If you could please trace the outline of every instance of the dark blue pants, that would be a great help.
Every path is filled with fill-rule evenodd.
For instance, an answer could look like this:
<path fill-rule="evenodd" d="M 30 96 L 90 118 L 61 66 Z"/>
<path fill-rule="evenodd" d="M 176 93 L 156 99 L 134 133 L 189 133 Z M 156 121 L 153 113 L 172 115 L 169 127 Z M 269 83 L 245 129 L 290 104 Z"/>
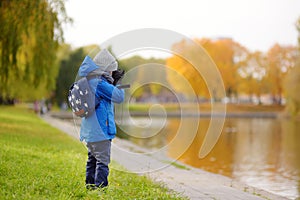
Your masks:
<path fill-rule="evenodd" d="M 108 181 L 109 169 L 108 165 L 110 162 L 111 142 L 110 140 L 106 140 L 104 141 L 87 143 L 88 153 L 88 158 L 86 166 L 86 185 L 89 186 L 104 187 L 108 186 Z"/>

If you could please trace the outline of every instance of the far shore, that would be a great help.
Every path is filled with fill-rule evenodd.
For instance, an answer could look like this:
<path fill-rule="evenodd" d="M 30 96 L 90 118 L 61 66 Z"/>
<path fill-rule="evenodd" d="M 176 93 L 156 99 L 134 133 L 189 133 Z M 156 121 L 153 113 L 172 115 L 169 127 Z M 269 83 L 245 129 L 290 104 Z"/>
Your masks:
<path fill-rule="evenodd" d="M 151 116 L 152 117 L 189 117 L 212 118 L 271 118 L 289 118 L 289 114 L 285 111 L 284 106 L 272 105 L 268 106 L 254 105 L 240 105 L 232 104 L 224 105 L 216 104 L 213 112 L 212 112 L 210 104 L 199 104 L 201 105 L 188 104 L 184 105 L 180 110 L 177 105 L 173 104 L 160 104 L 158 109 L 154 108 L 156 104 L 133 104 L 126 107 L 122 108 L 122 110 L 117 110 L 116 115 L 117 116 L 147 117 Z M 51 114 L 54 117 L 62 119 L 73 119 L 74 117 L 71 111 L 52 111 Z"/>
<path fill-rule="evenodd" d="M 211 118 L 225 118 L 223 117 L 230 118 L 278 118 L 281 114 L 282 113 L 274 112 L 216 112 L 212 113 L 207 111 L 205 112 L 198 112 L 200 113 L 192 112 L 167 112 L 167 117 L 190 117 Z M 147 112 L 132 111 L 131 113 L 130 111 L 130 116 L 141 117 L 147 117 L 151 115 L 151 117 L 160 117 L 165 116 L 164 114 L 160 113 L 151 112 L 151 114 Z"/>
<path fill-rule="evenodd" d="M 212 105 L 207 103 L 198 105 L 194 104 L 184 104 L 179 108 L 178 104 L 174 104 L 170 103 L 166 104 L 144 104 L 141 103 L 137 104 L 129 104 L 128 106 L 116 109 L 116 117 L 120 116 L 123 117 L 127 116 L 136 117 L 172 117 L 176 118 L 181 117 L 188 117 L 211 118 L 255 118 L 288 119 L 293 118 L 286 111 L 284 106 L 276 105 L 264 105 L 242 104 L 214 104 L 214 109 L 212 112 Z M 62 111 L 54 110 L 56 111 L 51 111 L 51 115 L 56 118 L 63 119 L 71 119 L 78 117 L 74 116 L 70 110 L 66 111 Z M 300 120 L 300 116 L 297 116 L 292 119 Z"/>
<path fill-rule="evenodd" d="M 276 112 L 246 112 L 240 113 L 234 112 L 230 113 L 226 112 L 224 113 L 218 112 L 214 113 L 206 112 L 201 112 L 197 113 L 193 112 L 186 113 L 176 112 L 167 112 L 167 117 L 188 117 L 213 118 L 224 118 L 222 117 L 230 118 L 278 118 L 282 116 L 282 113 Z M 126 116 L 139 117 L 150 117 L 148 116 L 155 117 L 165 117 L 166 115 L 159 113 L 151 112 L 151 115 L 147 112 L 141 111 L 132 111 Z M 66 111 L 61 111 L 59 112 L 51 112 L 51 116 L 61 119 L 72 119 L 76 116 L 73 116 L 72 112 Z"/>

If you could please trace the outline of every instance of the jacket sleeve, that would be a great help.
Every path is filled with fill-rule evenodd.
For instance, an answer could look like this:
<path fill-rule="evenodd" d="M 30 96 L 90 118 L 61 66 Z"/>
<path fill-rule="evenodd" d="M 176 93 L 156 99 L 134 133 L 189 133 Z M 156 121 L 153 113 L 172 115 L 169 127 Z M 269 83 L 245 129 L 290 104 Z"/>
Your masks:
<path fill-rule="evenodd" d="M 124 89 L 119 89 L 113 85 L 105 81 L 101 81 L 97 86 L 96 92 L 95 94 L 97 98 L 102 98 L 115 103 L 122 103 L 124 100 Z"/>

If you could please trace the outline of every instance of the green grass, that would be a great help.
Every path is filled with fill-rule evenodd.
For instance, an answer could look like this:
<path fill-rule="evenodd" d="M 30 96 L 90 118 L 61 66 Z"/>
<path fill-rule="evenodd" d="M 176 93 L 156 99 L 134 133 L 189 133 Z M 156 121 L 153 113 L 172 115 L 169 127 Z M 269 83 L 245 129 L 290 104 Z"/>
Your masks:
<path fill-rule="evenodd" d="M 283 111 L 285 107 L 284 106 L 274 105 L 264 105 L 244 104 L 226 104 L 226 111 L 229 112 L 278 112 L 282 112 Z M 173 103 L 165 103 L 159 105 L 163 106 L 166 111 L 180 111 L 180 109 L 184 109 L 186 111 L 190 111 L 192 112 L 198 109 L 202 112 L 211 112 L 212 107 L 210 103 L 192 104 L 194 103 L 182 103 L 181 105 Z M 141 112 L 148 112 L 150 107 L 152 106 L 152 104 L 144 103 L 137 103 L 133 104 L 129 104 L 128 107 L 130 111 Z M 216 110 L 223 110 L 225 104 L 217 103 L 214 106 Z"/>
<path fill-rule="evenodd" d="M 186 170 L 190 170 L 191 169 L 183 165 L 173 162 L 171 163 L 169 163 L 177 168 Z"/>
<path fill-rule="evenodd" d="M 21 107 L 14 107 L 0 106 L 0 199 L 7 199 L 97 199 L 183 199 L 177 193 L 169 191 L 160 184 L 154 183 L 145 177 L 116 170 L 121 167 L 116 163 L 112 161 L 111 168 L 111 172 L 109 178 L 110 185 L 106 191 L 86 191 L 84 183 L 85 175 L 86 150 L 83 144 L 56 129 L 51 127 L 31 111 Z"/>
<path fill-rule="evenodd" d="M 134 104 L 129 104 L 128 107 L 129 110 L 132 111 L 144 112 L 148 112 L 149 110 L 154 104 L 144 103 L 132 103 Z M 158 105 L 163 106 L 163 108 L 167 111 L 176 111 L 180 108 L 179 107 L 177 104 L 171 103 L 163 103 L 165 104 L 160 104 Z"/>
<path fill-rule="evenodd" d="M 179 169 L 190 170 L 190 168 L 184 165 L 180 164 L 177 162 L 164 161 L 164 163 L 167 163 L 174 166 L 175 167 Z"/>

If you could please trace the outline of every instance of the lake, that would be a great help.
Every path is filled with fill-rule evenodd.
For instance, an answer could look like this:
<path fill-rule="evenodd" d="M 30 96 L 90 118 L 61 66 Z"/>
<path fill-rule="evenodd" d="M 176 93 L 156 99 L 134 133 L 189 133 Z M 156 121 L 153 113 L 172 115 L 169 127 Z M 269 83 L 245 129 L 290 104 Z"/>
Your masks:
<path fill-rule="evenodd" d="M 226 119 L 218 141 L 210 153 L 204 158 L 199 158 L 199 151 L 211 121 L 210 118 L 198 118 L 194 117 L 178 118 L 174 117 L 168 118 L 161 118 L 133 117 L 129 119 L 119 121 L 118 135 L 126 138 L 135 143 L 152 151 L 156 151 L 160 149 L 166 149 L 166 154 L 171 158 L 177 159 L 183 163 L 215 173 L 221 174 L 243 182 L 247 184 L 291 199 L 295 199 L 300 197 L 300 122 L 281 119 L 261 118 L 228 118 Z"/>

